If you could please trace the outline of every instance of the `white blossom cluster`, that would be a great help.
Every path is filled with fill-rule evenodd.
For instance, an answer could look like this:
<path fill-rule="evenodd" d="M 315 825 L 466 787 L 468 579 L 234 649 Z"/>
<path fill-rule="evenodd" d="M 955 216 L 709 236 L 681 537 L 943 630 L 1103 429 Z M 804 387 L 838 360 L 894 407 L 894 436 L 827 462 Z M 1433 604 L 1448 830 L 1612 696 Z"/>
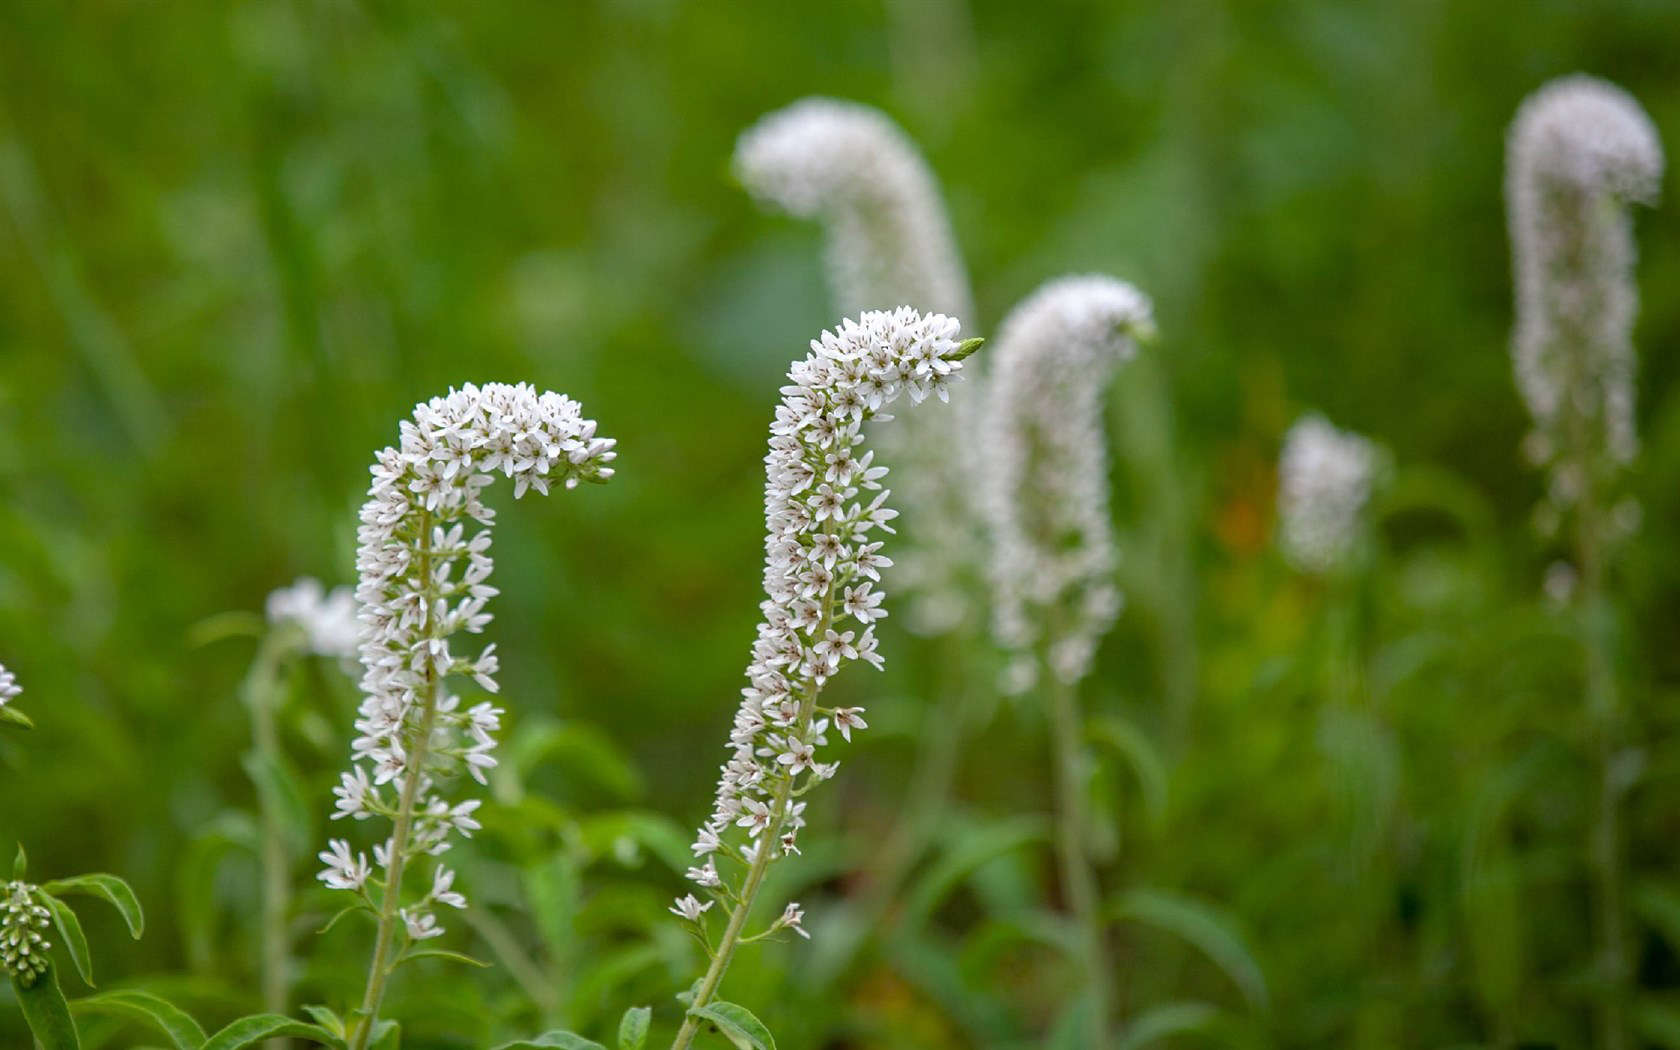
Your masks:
<path fill-rule="evenodd" d="M 884 113 L 864 105 L 825 98 L 807 98 L 766 116 L 740 136 L 733 162 L 740 181 L 759 199 L 795 216 L 819 221 L 825 229 L 829 278 L 838 311 L 847 316 L 908 301 L 959 319 L 973 317 L 968 281 L 935 178 L 913 143 Z M 974 611 L 966 582 L 981 573 L 983 539 L 969 481 L 978 468 L 971 436 L 978 420 L 979 391 L 956 392 L 951 411 L 919 415 L 885 431 L 876 441 L 883 455 L 894 463 L 897 492 L 912 524 L 900 551 L 892 582 L 907 592 L 907 626 L 926 635 L 952 631 Z"/>
<path fill-rule="evenodd" d="M 881 548 L 897 512 L 886 506 L 885 473 L 871 451 L 861 451 L 863 424 L 904 393 L 916 404 L 933 395 L 944 399 L 973 343 L 957 344 L 958 321 L 904 307 L 891 312 L 867 312 L 812 341 L 810 355 L 793 364 L 770 430 L 764 505 L 766 522 L 763 617 L 746 672 L 748 682 L 728 740 L 730 758 L 722 767 L 713 811 L 691 847 L 698 864 L 687 876 L 714 899 L 739 899 L 720 858 L 741 864 L 797 852 L 807 789 L 833 776 L 838 763 L 821 759 L 831 731 L 846 740 L 866 725 L 860 708 L 819 707 L 820 690 L 845 664 L 860 660 L 881 668 L 874 623 L 886 615 L 880 572 L 892 564 Z M 678 900 L 671 911 L 695 923 L 712 904 L 689 895 Z M 799 930 L 802 911 L 792 903 L 775 926 Z"/>
<path fill-rule="evenodd" d="M 470 657 L 451 650 L 452 635 L 480 633 L 491 620 L 485 604 L 497 591 L 489 585 L 492 511 L 481 499 L 497 471 L 514 480 L 516 499 L 530 487 L 546 494 L 550 485 L 606 480 L 613 475 L 614 441 L 596 436 L 596 422 L 583 418 L 577 401 L 528 385 L 466 385 L 415 407 L 412 420 L 401 423 L 399 445 L 377 453 L 369 496 L 360 513 L 358 571 L 362 700 L 350 772 L 343 774 L 333 819 L 410 816 L 410 833 L 399 857 L 390 838 L 375 847 L 373 867 L 344 840 L 334 840 L 320 856 L 325 868 L 318 877 L 331 888 L 362 892 L 375 866 L 386 871 L 419 855 L 439 855 L 450 847 L 450 834 L 476 831 L 478 799 L 450 802 L 439 789 L 439 779 L 464 771 L 483 784 L 503 711 L 486 701 L 467 708 L 445 685 L 449 677 L 466 677 L 493 694 L 498 663 L 493 644 Z M 451 888 L 453 873 L 439 865 L 425 898 L 401 910 L 409 935 L 416 940 L 441 934 L 430 909 L 436 903 L 464 908 L 465 900 Z"/>
<path fill-rule="evenodd" d="M 1278 503 L 1281 547 L 1286 557 L 1298 570 L 1318 574 L 1329 572 L 1346 561 L 1358 539 L 1363 511 L 1382 457 L 1376 445 L 1360 435 L 1338 429 L 1320 416 L 1310 415 L 1298 420 L 1287 433 L 1279 466 Z"/>
<path fill-rule="evenodd" d="M 0 902 L 0 965 L 25 988 L 30 987 L 48 967 L 48 952 L 52 945 L 44 936 L 50 922 L 50 914 L 47 908 L 36 900 L 36 886 L 19 881 L 10 881 L 4 885 L 4 900 Z"/>
<path fill-rule="evenodd" d="M 266 599 L 266 617 L 271 625 L 294 623 L 303 631 L 309 651 L 318 656 L 340 659 L 352 659 L 357 655 L 360 638 L 360 627 L 354 595 L 349 587 L 338 587 L 327 593 L 318 580 L 305 576 L 290 586 L 274 590 Z"/>
<path fill-rule="evenodd" d="M 22 690 L 16 683 L 15 674 L 0 664 L 0 707 L 4 706 L 17 696 L 21 694 Z"/>
<path fill-rule="evenodd" d="M 983 484 L 992 545 L 993 620 L 995 637 L 1015 656 L 1003 682 L 1009 691 L 1024 692 L 1037 681 L 1038 649 L 1059 681 L 1075 682 L 1088 673 L 1098 641 L 1117 617 L 1123 600 L 1114 580 L 1117 558 L 1110 520 L 1108 471 L 1102 395 L 1117 366 L 1135 354 L 1138 340 L 1154 333 L 1150 300 L 1128 283 L 1101 275 L 1067 276 L 1044 284 L 1010 314 L 1000 330 L 985 414 L 992 432 Z"/>
<path fill-rule="evenodd" d="M 1632 274 L 1636 254 L 1627 203 L 1655 201 L 1665 161 L 1655 128 L 1636 100 L 1613 84 L 1582 74 L 1550 81 L 1524 101 L 1512 123 L 1507 142 L 1506 196 L 1513 255 L 1516 319 L 1512 347 L 1517 385 L 1537 425 L 1527 447 L 1536 462 L 1552 466 L 1552 505 L 1564 511 L 1576 503 L 1595 463 L 1627 464 L 1636 454 L 1634 353 L 1630 333 L 1638 302 Z"/>

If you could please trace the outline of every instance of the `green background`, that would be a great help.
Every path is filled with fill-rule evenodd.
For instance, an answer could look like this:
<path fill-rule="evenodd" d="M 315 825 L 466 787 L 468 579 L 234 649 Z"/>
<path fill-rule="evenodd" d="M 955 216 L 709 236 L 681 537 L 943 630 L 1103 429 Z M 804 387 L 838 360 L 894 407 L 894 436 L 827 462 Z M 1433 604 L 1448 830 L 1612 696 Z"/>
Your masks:
<path fill-rule="evenodd" d="M 113 916 L 87 914 L 102 974 L 152 975 L 218 1022 L 251 1003 L 250 864 L 239 856 L 193 883 L 205 829 L 252 804 L 240 686 L 251 642 L 195 643 L 195 626 L 306 574 L 346 584 L 367 465 L 414 402 L 466 380 L 524 380 L 576 396 L 621 450 L 611 486 L 502 506 L 494 627 L 515 735 L 549 724 L 595 726 L 601 739 L 532 773 L 532 792 L 574 817 L 629 805 L 687 827 L 703 816 L 757 614 L 763 434 L 782 369 L 832 317 L 814 227 L 762 214 L 727 175 L 734 137 L 762 113 L 814 92 L 881 105 L 919 142 L 941 182 L 976 287 L 981 335 L 1045 278 L 1094 269 L 1133 280 L 1155 298 L 1161 336 L 1113 394 L 1116 500 L 1132 600 L 1085 695 L 1092 711 L 1129 718 L 1159 751 L 1167 800 L 1151 816 L 1124 765 L 1108 776 L 1121 842 L 1104 882 L 1192 894 L 1239 932 L 1266 977 L 1263 1002 L 1176 939 L 1129 925 L 1120 934 L 1126 1010 L 1192 996 L 1221 1008 L 1216 1042 L 1278 1046 L 1584 1043 L 1588 930 L 1583 857 L 1590 793 L 1572 635 L 1539 594 L 1552 549 L 1528 527 L 1543 482 L 1518 455 L 1527 420 L 1509 377 L 1510 279 L 1501 190 L 1504 129 L 1522 97 L 1550 77 L 1580 69 L 1615 79 L 1643 102 L 1671 149 L 1680 147 L 1679 9 L 1669 2 L 1121 3 L 587 3 L 438 5 L 275 0 L 0 4 L 0 659 L 18 674 L 36 732 L 0 736 L 0 842 L 22 839 L 42 875 L 110 869 L 131 879 L 152 914 L 147 938 L 130 946 Z M 1680 206 L 1638 213 L 1642 532 L 1616 574 L 1616 634 L 1642 771 L 1628 798 L 1640 1023 L 1653 1040 L 1680 1031 L 1679 931 L 1680 669 Z M 979 929 L 1054 886 L 1047 851 L 1024 849 L 954 890 L 920 945 L 875 960 L 819 996 L 801 979 L 804 944 L 763 948 L 729 982 L 793 1046 L 962 1046 L 990 1024 L 998 1045 L 1027 1045 L 1055 1021 L 1067 977 L 1052 952 L 1019 946 L 968 974 L 968 997 L 1010 1006 L 966 1024 L 929 976 Z M 1341 591 L 1293 576 L 1270 544 L 1273 461 L 1288 423 L 1309 408 L 1385 443 L 1422 505 L 1385 516 L 1361 578 Z M 892 629 L 886 676 L 842 682 L 875 724 L 811 810 L 834 855 L 811 861 L 810 911 L 848 891 L 843 872 L 899 809 L 935 653 Z M 582 899 L 625 917 L 587 928 L 590 945 L 661 944 L 652 963 L 575 1011 L 595 1033 L 636 995 L 669 1017 L 694 962 L 658 911 L 681 880 L 646 853 L 590 841 Z M 952 836 L 1049 810 L 1042 721 L 1032 704 L 996 704 L 980 669 L 967 678 L 986 727 L 965 750 Z M 310 882 L 355 697 L 334 667 L 300 665 L 287 739 L 315 826 L 299 832 L 297 883 Z M 405 975 L 414 1046 L 480 1046 L 529 1020 L 504 975 L 435 969 Z M 335 931 L 305 975 L 304 1000 L 344 1002 L 366 953 L 366 930 Z M 549 849 L 546 833 L 506 817 L 480 843 L 483 887 L 502 859 Z M 1344 711 L 1326 687 L 1339 630 L 1351 630 L 1365 662 L 1363 701 Z M 0 1041 L 21 1039 L 7 1008 Z"/>

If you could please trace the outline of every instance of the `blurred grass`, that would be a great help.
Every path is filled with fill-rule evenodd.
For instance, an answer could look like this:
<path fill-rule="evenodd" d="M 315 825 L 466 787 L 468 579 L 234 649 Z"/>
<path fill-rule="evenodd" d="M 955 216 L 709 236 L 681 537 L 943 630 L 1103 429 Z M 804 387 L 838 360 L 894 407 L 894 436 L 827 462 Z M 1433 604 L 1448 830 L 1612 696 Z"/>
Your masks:
<path fill-rule="evenodd" d="M 1526 528 L 1541 484 L 1517 456 L 1526 421 L 1508 376 L 1509 278 L 1500 187 L 1504 128 L 1521 97 L 1548 77 L 1582 68 L 1620 81 L 1680 145 L 1679 12 L 1670 3 L 1097 3 L 681 4 L 671 0 L 454 7 L 313 0 L 171 5 L 107 2 L 0 6 L 0 658 L 18 673 L 37 732 L 0 736 L 0 839 L 23 838 L 39 871 L 119 870 L 163 914 L 188 840 L 228 805 L 248 806 L 239 644 L 191 648 L 190 627 L 306 573 L 345 583 L 367 463 L 414 402 L 465 380 L 527 380 L 575 395 L 622 448 L 615 484 L 503 516 L 496 627 L 515 725 L 552 717 L 597 724 L 647 778 L 640 802 L 686 825 L 702 812 L 755 618 L 763 429 L 782 368 L 830 317 L 813 229 L 759 215 L 724 173 L 735 133 L 764 111 L 813 92 L 882 105 L 920 141 L 943 182 L 976 285 L 982 334 L 1044 277 L 1092 268 L 1134 279 L 1158 301 L 1157 376 L 1128 377 L 1116 399 L 1121 525 L 1134 540 L 1134 605 L 1105 649 L 1092 703 L 1172 740 L 1164 697 L 1195 695 L 1171 759 L 1169 816 L 1155 828 L 1125 791 L 1123 878 L 1215 900 L 1247 925 L 1272 981 L 1272 1010 L 1245 1030 L 1278 1044 L 1429 1045 L 1524 1036 L 1570 1043 L 1585 902 L 1571 860 L 1583 814 L 1573 665 L 1536 593 L 1549 552 Z M 1358 715 L 1323 711 L 1324 594 L 1290 577 L 1269 551 L 1270 468 L 1282 430 L 1306 406 L 1384 441 L 1402 464 L 1439 466 L 1477 510 L 1474 536 L 1424 514 L 1391 519 L 1361 607 L 1372 706 Z M 1680 495 L 1680 207 L 1639 214 L 1644 532 L 1624 571 L 1625 676 L 1650 752 L 1632 803 L 1633 869 L 1659 879 L 1674 869 Z M 868 837 L 892 816 L 910 752 L 891 698 L 917 695 L 912 639 L 890 635 L 888 678 L 840 683 L 881 717 L 819 821 Z M 1006 707 L 970 750 L 964 810 L 989 819 L 1042 811 L 1045 777 L 1036 712 Z M 1239 1004 L 1178 945 L 1128 933 L 1138 1001 L 1172 987 Z M 93 917 L 104 973 L 180 969 L 185 947 L 165 920 L 137 948 Z M 1680 989 L 1679 947 L 1645 931 L 1640 978 L 1657 991 Z M 343 740 L 295 732 L 316 782 L 340 762 Z M 327 728 L 350 701 L 328 674 L 301 683 Z M 1195 626 L 1199 679 L 1160 646 L 1173 622 Z M 772 946 L 741 984 L 771 989 L 794 954 Z M 858 993 L 887 1011 L 903 992 L 877 971 Z M 1191 563 L 1153 579 L 1150 553 L 1176 542 Z M 596 803 L 585 789 L 553 784 L 567 806 Z M 926 1046 L 955 1039 L 931 1021 Z"/>

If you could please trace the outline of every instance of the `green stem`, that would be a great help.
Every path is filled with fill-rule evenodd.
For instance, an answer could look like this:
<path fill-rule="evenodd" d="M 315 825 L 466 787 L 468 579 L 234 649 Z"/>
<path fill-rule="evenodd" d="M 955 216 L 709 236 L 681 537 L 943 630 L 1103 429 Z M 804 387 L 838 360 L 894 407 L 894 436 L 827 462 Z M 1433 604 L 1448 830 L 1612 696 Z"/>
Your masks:
<path fill-rule="evenodd" d="M 392 966 L 391 954 L 397 926 L 402 884 L 415 807 L 437 715 L 437 678 L 435 668 L 428 659 L 425 680 L 417 698 L 422 707 L 420 721 L 407 757 L 400 799 L 395 819 L 380 909 L 375 945 L 358 1023 L 349 1044 L 349 1050 L 365 1050 L 377 1021 Z M 432 574 L 431 539 L 431 515 L 422 514 L 419 525 L 416 578 L 421 580 L 429 604 Z"/>
<path fill-rule="evenodd" d="M 1624 926 L 1622 855 L 1616 757 L 1619 746 L 1620 710 L 1609 638 L 1604 624 L 1607 599 L 1600 526 L 1593 500 L 1584 498 L 1578 536 L 1578 555 L 1581 568 L 1587 711 L 1592 729 L 1597 781 L 1596 816 L 1589 842 L 1595 880 L 1595 921 L 1599 941 L 1597 967 L 1602 987 L 1599 1001 L 1597 1045 L 1607 1050 L 1626 1050 L 1627 1038 L 1623 996 L 1628 978 Z"/>
<path fill-rule="evenodd" d="M 261 886 L 260 929 L 262 1003 L 267 1012 L 286 1013 L 290 990 L 289 974 L 290 936 L 287 919 L 290 908 L 290 861 L 281 820 L 270 791 L 258 783 Z M 270 631 L 261 643 L 244 686 L 244 697 L 250 712 L 253 744 L 260 764 L 277 774 L 282 760 L 276 717 L 279 698 L 279 668 L 297 647 L 296 629 L 284 624 Z M 264 1043 L 266 1050 L 289 1050 L 290 1039 L 272 1039 Z"/>
<path fill-rule="evenodd" d="M 1103 1050 L 1109 1045 L 1109 995 L 1113 977 L 1105 945 L 1097 879 L 1085 847 L 1087 762 L 1074 685 L 1061 681 L 1047 666 L 1045 669 L 1054 756 L 1057 812 L 1054 826 L 1061 888 L 1077 923 L 1087 985 L 1092 1004 L 1093 1028 L 1088 1048 Z"/>

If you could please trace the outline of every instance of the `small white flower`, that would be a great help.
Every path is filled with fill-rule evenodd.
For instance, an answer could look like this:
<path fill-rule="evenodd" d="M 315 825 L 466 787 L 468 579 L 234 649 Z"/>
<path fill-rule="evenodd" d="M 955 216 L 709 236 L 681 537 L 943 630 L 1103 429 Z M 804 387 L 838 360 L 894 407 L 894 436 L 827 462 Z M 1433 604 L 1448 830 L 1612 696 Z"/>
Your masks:
<path fill-rule="evenodd" d="M 15 674 L 0 664 L 0 707 L 4 706 L 11 700 L 21 694 L 22 690 L 16 683 Z"/>
<path fill-rule="evenodd" d="M 446 867 L 440 865 L 434 869 L 433 884 L 427 899 L 458 909 L 464 909 L 467 905 L 466 897 L 452 889 L 455 873 Z"/>
<path fill-rule="evenodd" d="M 723 885 L 712 859 L 708 859 L 703 866 L 688 868 L 685 874 L 686 878 L 704 888 L 715 888 Z"/>
<path fill-rule="evenodd" d="M 802 908 L 797 902 L 790 902 L 786 906 L 782 915 L 776 924 L 781 927 L 790 929 L 809 941 L 810 935 L 802 926 L 804 912 Z"/>
<path fill-rule="evenodd" d="M 359 853 L 352 855 L 347 841 L 340 839 L 329 840 L 328 849 L 319 853 L 318 858 L 326 867 L 316 877 L 330 888 L 357 891 L 364 887 L 371 873 L 365 854 Z"/>
<path fill-rule="evenodd" d="M 435 917 L 431 912 L 416 908 L 403 908 L 398 911 L 409 936 L 413 941 L 421 941 L 443 935 L 444 929 L 437 924 Z"/>
<path fill-rule="evenodd" d="M 834 726 L 848 743 L 851 739 L 851 732 L 855 729 L 859 730 L 868 728 L 868 723 L 861 717 L 865 709 L 858 707 L 835 709 L 833 718 Z"/>
<path fill-rule="evenodd" d="M 668 908 L 671 913 L 692 922 L 699 922 L 701 915 L 710 909 L 714 902 L 710 901 L 702 903 L 691 893 L 675 900 L 674 905 Z"/>
<path fill-rule="evenodd" d="M 317 579 L 303 577 L 289 587 L 275 590 L 266 599 L 266 615 L 270 624 L 295 623 L 302 629 L 310 652 L 326 657 L 349 661 L 356 655 L 360 632 L 353 592 L 347 587 L 338 587 L 327 593 Z"/>

